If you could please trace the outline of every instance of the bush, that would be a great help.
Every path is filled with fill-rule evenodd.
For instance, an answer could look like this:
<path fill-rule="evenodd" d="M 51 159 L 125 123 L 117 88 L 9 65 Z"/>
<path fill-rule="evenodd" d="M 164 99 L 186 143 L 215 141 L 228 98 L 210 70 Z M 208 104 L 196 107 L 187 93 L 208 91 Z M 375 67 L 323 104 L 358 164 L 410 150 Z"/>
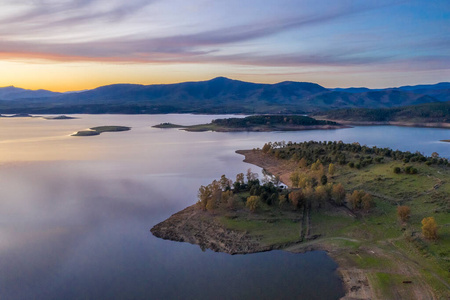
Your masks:
<path fill-rule="evenodd" d="M 400 219 L 402 222 L 406 222 L 409 219 L 411 210 L 410 209 L 408 206 L 398 206 L 397 210 L 397 214 Z"/>
<path fill-rule="evenodd" d="M 436 222 L 434 218 L 432 217 L 427 217 L 422 220 L 422 232 L 425 238 L 431 240 L 436 240 L 438 237 L 437 231 L 438 227 Z"/>

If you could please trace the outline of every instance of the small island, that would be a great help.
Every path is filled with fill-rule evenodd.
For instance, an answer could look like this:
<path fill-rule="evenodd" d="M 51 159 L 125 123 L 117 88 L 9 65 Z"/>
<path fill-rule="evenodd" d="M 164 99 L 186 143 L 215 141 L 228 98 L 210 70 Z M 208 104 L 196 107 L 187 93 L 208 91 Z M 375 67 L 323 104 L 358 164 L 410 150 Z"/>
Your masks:
<path fill-rule="evenodd" d="M 66 116 L 67 115 L 51 116 L 35 116 L 30 114 L 22 113 L 21 114 L 17 114 L 11 115 L 9 116 L 0 114 L 0 118 L 41 118 L 47 120 L 64 120 L 77 119 L 76 117 Z"/>
<path fill-rule="evenodd" d="M 318 120 L 310 117 L 297 115 L 259 115 L 257 116 L 250 116 L 243 118 L 237 118 L 217 119 L 208 124 L 203 124 L 188 126 L 166 123 L 162 123 L 152 127 L 165 129 L 170 128 L 177 128 L 193 132 L 213 131 L 220 132 L 258 131 L 264 132 L 273 131 L 294 131 L 303 130 L 326 129 L 332 129 L 349 128 L 334 121 Z"/>
<path fill-rule="evenodd" d="M 127 131 L 131 129 L 130 127 L 122 126 L 101 126 L 97 127 L 94 127 L 87 130 L 78 131 L 70 136 L 95 136 L 105 132 L 118 132 Z"/>
<path fill-rule="evenodd" d="M 346 299 L 423 299 L 446 298 L 450 296 L 449 268 L 450 240 L 450 176 L 449 161 L 435 153 L 430 158 L 421 154 L 382 148 L 362 146 L 358 143 L 348 144 L 340 142 L 311 142 L 302 143 L 280 142 L 265 144 L 262 149 L 242 150 L 236 152 L 245 156 L 245 161 L 262 167 L 264 176 L 261 181 L 250 169 L 245 173 L 237 174 L 234 182 L 224 175 L 210 184 L 199 188 L 198 202 L 154 226 L 151 231 L 155 236 L 165 239 L 196 244 L 202 248 L 232 254 L 243 254 L 280 249 L 293 252 L 303 252 L 313 250 L 325 250 L 339 265 L 338 270 L 346 290 Z"/>
<path fill-rule="evenodd" d="M 46 120 L 67 120 L 76 119 L 78 118 L 64 115 L 60 115 L 58 116 L 52 116 L 48 117 L 50 116 L 42 117 Z"/>

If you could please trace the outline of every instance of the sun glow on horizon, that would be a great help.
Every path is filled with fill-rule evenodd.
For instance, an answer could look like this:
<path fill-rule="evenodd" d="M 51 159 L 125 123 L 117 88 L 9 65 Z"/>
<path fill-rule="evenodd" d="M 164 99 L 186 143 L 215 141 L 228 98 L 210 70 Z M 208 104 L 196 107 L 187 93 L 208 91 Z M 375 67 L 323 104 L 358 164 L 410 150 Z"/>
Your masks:
<path fill-rule="evenodd" d="M 262 2 L 255 0 L 206 3 L 200 0 L 187 2 L 179 0 L 153 1 L 132 0 L 125 2 L 116 0 L 66 1 L 49 0 L 25 3 L 10 1 L 1 5 L 0 22 L 5 29 L 0 31 L 2 46 L 0 50 L 0 86 L 15 86 L 28 89 L 44 89 L 61 92 L 90 89 L 116 83 L 161 84 L 206 80 L 219 76 L 246 81 L 264 83 L 275 83 L 283 81 L 299 81 L 314 82 L 326 87 L 357 87 L 382 88 L 405 85 L 426 84 L 450 81 L 450 56 L 448 52 L 450 29 L 448 0 L 435 0 L 432 5 L 419 0 L 405 1 L 394 0 L 339 2 L 324 0 L 267 0 Z"/>

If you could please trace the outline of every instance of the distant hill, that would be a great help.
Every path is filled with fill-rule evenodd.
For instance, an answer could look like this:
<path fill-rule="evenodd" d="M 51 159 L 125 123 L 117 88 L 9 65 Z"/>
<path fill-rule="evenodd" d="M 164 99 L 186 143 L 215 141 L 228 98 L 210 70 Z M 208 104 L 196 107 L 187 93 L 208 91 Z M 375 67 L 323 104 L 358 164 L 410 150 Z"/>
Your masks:
<path fill-rule="evenodd" d="M 0 113 L 116 113 L 137 114 L 168 113 L 209 113 L 213 114 L 226 113 L 266 114 L 307 113 L 343 108 L 385 108 L 441 101 L 445 100 L 448 95 L 441 95 L 446 86 L 438 86 L 434 89 L 430 86 L 423 86 L 412 91 L 400 89 L 372 90 L 364 88 L 353 89 L 331 90 L 314 83 L 288 81 L 275 84 L 263 84 L 246 82 L 219 77 L 208 81 L 153 85 L 119 84 L 104 86 L 91 90 L 74 93 L 53 94 L 39 96 L 35 94 L 20 98 L 0 98 L 6 101 L 0 101 Z M 426 90 L 428 93 L 419 93 L 418 90 Z"/>
<path fill-rule="evenodd" d="M 384 91 L 393 90 L 410 92 L 421 95 L 427 95 L 432 97 L 439 101 L 450 101 L 450 82 L 442 82 L 437 84 L 421 85 L 407 86 L 403 86 L 394 88 L 378 89 L 371 89 L 363 87 L 341 88 L 336 88 L 332 89 L 333 91 L 349 93 L 358 93 L 378 91 Z"/>
<path fill-rule="evenodd" d="M 334 110 L 325 112 L 321 112 L 313 114 L 322 118 L 332 120 L 342 120 L 361 123 L 368 122 L 396 122 L 419 123 L 450 123 L 450 101 L 448 102 L 439 102 L 422 104 L 403 107 L 372 109 L 358 108 Z"/>
<path fill-rule="evenodd" d="M 36 98 L 52 97 L 55 96 L 60 95 L 60 93 L 53 92 L 46 90 L 30 90 L 19 88 L 17 88 L 13 86 L 8 86 L 10 87 L 4 87 L 0 88 L 0 100 L 13 100 L 17 99 Z"/>

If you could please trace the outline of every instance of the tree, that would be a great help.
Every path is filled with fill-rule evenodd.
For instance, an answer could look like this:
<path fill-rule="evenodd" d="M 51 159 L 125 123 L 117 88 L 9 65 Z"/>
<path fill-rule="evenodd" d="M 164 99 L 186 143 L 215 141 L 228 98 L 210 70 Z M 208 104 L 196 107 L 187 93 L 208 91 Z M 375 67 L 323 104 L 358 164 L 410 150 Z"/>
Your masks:
<path fill-rule="evenodd" d="M 325 185 L 320 185 L 322 186 L 317 186 L 315 189 L 315 203 L 317 208 L 321 208 L 325 203 L 328 198 L 329 198 L 329 194 Z"/>
<path fill-rule="evenodd" d="M 236 181 L 234 182 L 238 182 L 240 185 L 244 185 L 245 184 L 244 179 L 244 174 L 242 173 L 240 173 L 236 175 Z"/>
<path fill-rule="evenodd" d="M 227 207 L 232 210 L 235 208 L 237 203 L 236 202 L 236 197 L 233 195 L 232 195 L 228 198 L 227 203 Z"/>
<path fill-rule="evenodd" d="M 343 205 L 345 198 L 346 195 L 345 190 L 341 183 L 339 183 L 332 186 L 332 197 L 334 201 L 337 205 Z"/>
<path fill-rule="evenodd" d="M 272 146 L 270 142 L 265 144 L 264 145 L 262 149 L 262 150 L 264 153 L 268 153 L 272 148 Z"/>
<path fill-rule="evenodd" d="M 352 194 L 350 195 L 349 200 L 351 206 L 353 210 L 360 208 L 361 206 L 362 195 L 359 190 L 354 190 Z"/>
<path fill-rule="evenodd" d="M 362 196 L 361 200 L 361 204 L 363 209 L 367 212 L 374 206 L 374 203 L 371 195 L 367 193 L 366 193 Z"/>
<path fill-rule="evenodd" d="M 257 173 L 253 173 L 250 168 L 247 171 L 247 176 L 246 174 L 247 180 L 248 182 L 255 181 L 257 178 L 258 180 L 258 175 Z"/>
<path fill-rule="evenodd" d="M 254 212 L 259 205 L 259 197 L 257 196 L 249 196 L 247 199 L 246 204 L 246 208 L 247 206 L 250 210 L 250 211 Z"/>
<path fill-rule="evenodd" d="M 225 190 L 227 191 L 223 191 L 221 197 L 221 202 L 225 204 L 227 204 L 230 197 L 231 199 L 234 196 L 232 191 L 230 190 Z"/>
<path fill-rule="evenodd" d="M 434 218 L 432 217 L 427 217 L 422 220 L 422 232 L 425 238 L 429 239 L 430 240 L 436 240 L 438 237 L 437 231 L 438 227 L 436 222 Z"/>
<path fill-rule="evenodd" d="M 206 210 L 206 207 L 209 199 L 212 198 L 212 192 L 210 186 L 203 186 L 203 185 L 199 188 L 198 195 L 198 203 L 201 209 Z"/>
<path fill-rule="evenodd" d="M 302 157 L 298 164 L 298 167 L 301 168 L 306 168 L 307 166 L 307 160 L 303 157 Z"/>
<path fill-rule="evenodd" d="M 232 184 L 232 180 L 228 179 L 225 175 L 222 175 L 220 179 L 220 186 L 222 190 L 228 190 L 230 189 Z"/>
<path fill-rule="evenodd" d="M 320 168 L 321 163 L 319 159 L 317 159 L 317 161 L 312 164 L 310 169 L 313 171 L 318 171 Z M 323 164 L 322 167 L 323 169 Z"/>
<path fill-rule="evenodd" d="M 299 183 L 300 177 L 298 172 L 293 172 L 290 177 L 291 183 L 292 183 L 292 187 L 297 188 L 295 187 L 299 187 Z"/>
<path fill-rule="evenodd" d="M 280 194 L 278 197 L 279 202 L 279 206 L 282 207 L 284 203 L 285 203 L 287 199 L 286 200 L 286 195 L 284 194 Z"/>
<path fill-rule="evenodd" d="M 410 207 L 406 206 L 398 206 L 397 210 L 397 214 L 400 219 L 402 222 L 406 222 L 409 219 L 410 215 Z"/>
<path fill-rule="evenodd" d="M 289 200 L 295 208 L 298 208 L 303 206 L 304 204 L 304 196 L 302 191 L 300 190 L 294 190 L 290 192 L 288 196 Z"/>
<path fill-rule="evenodd" d="M 316 162 L 311 165 L 311 170 L 315 173 L 317 178 L 320 178 L 324 173 L 324 169 L 323 165 L 320 161 L 319 158 Z"/>
<path fill-rule="evenodd" d="M 303 191 L 304 196 L 305 200 L 305 205 L 307 205 L 309 207 L 312 205 L 310 204 L 315 202 L 315 192 L 314 188 L 313 188 L 309 186 L 309 187 L 304 188 Z"/>
<path fill-rule="evenodd" d="M 214 199 L 216 203 L 219 203 L 221 201 L 222 193 L 222 189 L 220 183 L 216 180 L 215 180 L 209 185 L 211 192 L 212 198 Z"/>
<path fill-rule="evenodd" d="M 331 176 L 333 176 L 335 172 L 335 165 L 332 163 L 330 163 L 328 169 L 328 174 Z"/>
<path fill-rule="evenodd" d="M 214 212 L 214 210 L 215 210 L 217 206 L 216 199 L 212 198 L 210 198 L 207 200 L 206 209 L 210 212 Z"/>

